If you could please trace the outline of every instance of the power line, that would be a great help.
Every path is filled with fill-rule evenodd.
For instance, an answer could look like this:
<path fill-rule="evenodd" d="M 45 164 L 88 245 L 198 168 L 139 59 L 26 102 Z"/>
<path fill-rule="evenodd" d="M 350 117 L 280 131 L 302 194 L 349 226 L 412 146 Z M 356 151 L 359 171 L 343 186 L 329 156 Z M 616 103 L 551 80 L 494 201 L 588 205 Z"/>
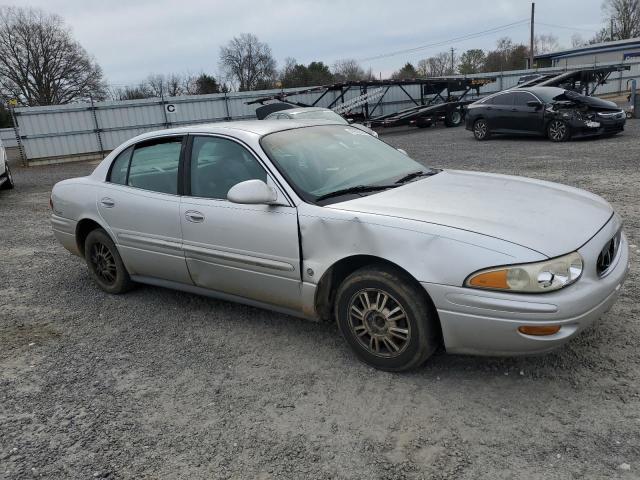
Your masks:
<path fill-rule="evenodd" d="M 524 25 L 529 23 L 529 19 L 524 19 L 515 22 L 495 27 L 490 29 L 472 33 L 457 37 L 408 49 L 405 49 L 369 57 L 360 59 L 359 61 L 363 62 L 385 58 L 409 53 L 413 53 L 422 50 L 439 46 L 448 45 L 459 42 L 497 33 L 506 30 Z"/>
<path fill-rule="evenodd" d="M 577 27 L 572 27 L 553 24 L 546 23 L 542 22 L 536 22 L 535 21 L 536 25 L 541 25 L 549 27 L 557 28 L 575 31 L 582 31 L 592 33 L 597 33 L 597 30 L 586 29 Z"/>

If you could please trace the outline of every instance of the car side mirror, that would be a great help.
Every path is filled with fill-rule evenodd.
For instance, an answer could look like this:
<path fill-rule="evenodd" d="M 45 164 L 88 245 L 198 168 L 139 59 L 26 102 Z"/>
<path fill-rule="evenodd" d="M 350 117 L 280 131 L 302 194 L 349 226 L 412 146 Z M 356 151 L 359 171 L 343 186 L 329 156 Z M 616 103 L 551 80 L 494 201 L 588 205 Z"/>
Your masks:
<path fill-rule="evenodd" d="M 264 181 L 257 179 L 250 180 L 244 181 L 233 186 L 227 193 L 227 199 L 233 203 L 244 204 L 273 204 L 277 202 L 278 195 L 275 189 L 267 185 Z"/>
<path fill-rule="evenodd" d="M 348 124 L 352 124 L 356 122 L 355 121 L 353 118 L 350 118 L 346 119 L 348 123 Z"/>
<path fill-rule="evenodd" d="M 537 109 L 542 107 L 542 103 L 538 102 L 540 101 L 533 100 L 532 101 L 528 101 L 527 104 L 528 107 L 532 107 Z"/>
<path fill-rule="evenodd" d="M 403 154 L 407 156 L 408 156 L 408 154 L 404 149 L 398 148 L 397 147 L 397 151 L 398 151 Z"/>

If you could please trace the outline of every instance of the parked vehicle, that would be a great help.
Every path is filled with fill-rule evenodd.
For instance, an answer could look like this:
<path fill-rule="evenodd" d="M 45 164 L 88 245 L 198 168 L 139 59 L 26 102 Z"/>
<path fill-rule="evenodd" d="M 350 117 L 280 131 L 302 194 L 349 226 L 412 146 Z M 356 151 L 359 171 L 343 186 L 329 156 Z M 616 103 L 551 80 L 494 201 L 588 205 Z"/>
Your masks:
<path fill-rule="evenodd" d="M 13 179 L 8 161 L 7 154 L 5 148 L 0 140 L 0 190 L 6 190 L 14 188 L 14 184 Z"/>
<path fill-rule="evenodd" d="M 88 176 L 57 182 L 51 194 L 53 234 L 66 249 L 86 260 L 90 276 L 105 292 L 122 293 L 138 282 L 202 294 L 314 319 L 335 319 L 345 339 L 361 359 L 378 368 L 396 372 L 421 365 L 441 343 L 451 353 L 506 355 L 548 352 L 569 340 L 612 307 L 628 271 L 629 253 L 620 218 L 605 200 L 586 191 L 542 181 L 509 176 L 427 168 L 383 142 L 349 125 L 280 120 L 197 125 L 142 134 L 117 148 Z"/>
<path fill-rule="evenodd" d="M 581 95 L 572 91 L 554 87 L 532 87 L 530 88 L 517 88 L 501 92 L 482 99 L 468 106 L 466 116 L 466 129 L 473 131 L 476 140 L 486 140 L 493 134 L 513 134 L 546 136 L 556 143 L 578 137 L 612 135 L 624 130 L 626 119 L 625 112 L 612 102 L 593 97 Z"/>
<path fill-rule="evenodd" d="M 355 123 L 351 123 L 341 116 L 332 110 L 327 108 L 313 107 L 298 107 L 274 112 L 266 116 L 265 120 L 283 119 L 294 120 L 324 120 L 339 124 L 347 125 L 349 124 L 356 128 L 365 132 L 377 138 L 379 133 L 363 125 Z"/>

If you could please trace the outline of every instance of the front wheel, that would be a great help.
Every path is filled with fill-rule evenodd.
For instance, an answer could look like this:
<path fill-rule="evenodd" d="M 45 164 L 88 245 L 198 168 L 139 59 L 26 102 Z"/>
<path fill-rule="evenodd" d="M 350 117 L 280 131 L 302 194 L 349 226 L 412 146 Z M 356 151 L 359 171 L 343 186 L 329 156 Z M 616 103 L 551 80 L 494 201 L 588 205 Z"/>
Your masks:
<path fill-rule="evenodd" d="M 6 162 L 5 167 L 5 172 L 6 178 L 5 182 L 1 185 L 0 184 L 0 189 L 5 190 L 9 190 L 14 188 L 14 184 L 13 179 L 9 165 Z"/>
<path fill-rule="evenodd" d="M 550 122 L 547 131 L 548 137 L 551 141 L 556 142 L 563 142 L 569 140 L 570 136 L 570 131 L 568 125 L 564 122 L 560 120 L 554 120 Z"/>
<path fill-rule="evenodd" d="M 437 320 L 432 307 L 428 303 L 424 292 L 402 273 L 389 268 L 372 266 L 359 269 L 344 280 L 337 293 L 336 302 L 336 319 L 341 333 L 359 358 L 366 363 L 379 369 L 389 371 L 403 371 L 420 366 L 436 350 L 439 340 L 439 330 Z"/>
<path fill-rule="evenodd" d="M 104 230 L 99 228 L 94 230 L 89 233 L 85 241 L 85 259 L 91 276 L 101 289 L 109 293 L 116 294 L 124 293 L 132 288 L 132 282 L 114 243 L 109 236 Z"/>

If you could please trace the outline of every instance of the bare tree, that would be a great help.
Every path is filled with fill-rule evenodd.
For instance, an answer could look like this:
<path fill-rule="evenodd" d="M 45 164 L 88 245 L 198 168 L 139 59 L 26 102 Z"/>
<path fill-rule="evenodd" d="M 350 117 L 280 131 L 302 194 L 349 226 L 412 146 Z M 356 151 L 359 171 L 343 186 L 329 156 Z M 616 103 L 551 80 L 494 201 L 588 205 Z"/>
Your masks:
<path fill-rule="evenodd" d="M 70 32 L 59 16 L 47 14 L 41 10 L 28 8 L 0 7 L 0 94 L 6 98 L 13 98 L 23 105 L 40 105 L 63 104 L 90 98 L 103 99 L 107 95 L 101 68 L 72 37 Z"/>
<path fill-rule="evenodd" d="M 332 68 L 332 72 L 336 81 L 354 81 L 366 79 L 367 75 L 356 59 L 343 59 L 335 62 Z"/>
<path fill-rule="evenodd" d="M 587 43 L 582 36 L 578 33 L 574 33 L 571 37 L 571 44 L 572 48 L 578 48 L 583 46 L 587 44 Z"/>
<path fill-rule="evenodd" d="M 640 0 L 604 0 L 602 8 L 605 16 L 613 22 L 613 32 L 610 32 L 610 40 L 620 40 L 632 38 L 640 36 Z"/>
<path fill-rule="evenodd" d="M 235 83 L 240 91 L 252 90 L 272 86 L 276 75 L 276 62 L 272 55 L 271 49 L 266 43 L 260 42 L 258 38 L 252 34 L 243 33 L 229 41 L 227 45 L 220 48 L 220 68 L 226 75 L 229 81 Z"/>
<path fill-rule="evenodd" d="M 417 70 L 420 76 L 425 77 L 433 77 L 444 76 L 452 74 L 451 65 L 451 58 L 449 52 L 441 52 L 435 56 L 420 60 L 417 65 L 418 66 Z"/>
<path fill-rule="evenodd" d="M 543 34 L 539 35 L 536 35 L 534 41 L 534 52 L 536 55 L 558 51 L 560 47 L 558 39 L 555 35 L 551 34 Z"/>

